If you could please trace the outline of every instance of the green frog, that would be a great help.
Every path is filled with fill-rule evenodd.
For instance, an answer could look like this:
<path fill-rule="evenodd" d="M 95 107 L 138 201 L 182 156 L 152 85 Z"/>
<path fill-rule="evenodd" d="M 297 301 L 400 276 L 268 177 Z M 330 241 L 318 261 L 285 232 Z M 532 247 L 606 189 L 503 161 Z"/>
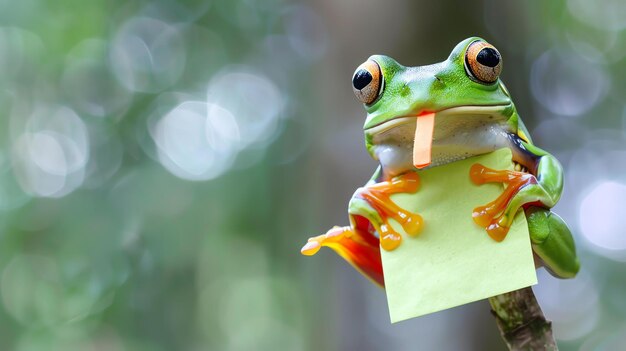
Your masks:
<path fill-rule="evenodd" d="M 389 225 L 388 219 L 395 219 L 409 235 L 418 235 L 425 219 L 418 214 L 406 211 L 393 203 L 389 195 L 402 192 L 413 193 L 419 190 L 419 178 L 416 170 L 443 165 L 508 147 L 513 155 L 513 170 L 493 170 L 476 163 L 469 172 L 473 183 L 501 182 L 506 184 L 505 192 L 491 203 L 477 207 L 472 215 L 476 224 L 485 228 L 486 234 L 496 241 L 504 240 L 517 212 L 521 209 L 526 217 L 536 264 L 544 266 L 553 275 L 560 278 L 573 278 L 579 270 L 579 262 L 571 233 L 564 221 L 550 210 L 560 198 L 563 187 L 563 169 L 555 157 L 534 144 L 515 107 L 508 91 L 500 79 L 503 63 L 499 51 L 483 39 L 472 37 L 460 42 L 445 61 L 427 66 L 405 67 L 386 55 L 374 55 L 356 69 L 352 79 L 353 91 L 367 112 L 364 127 L 366 150 L 380 164 L 368 183 L 356 191 L 349 203 L 350 226 L 332 228 L 326 234 L 311 238 L 301 250 L 304 255 L 313 255 L 323 246 L 331 248 L 372 281 L 384 287 L 380 250 L 392 250 L 402 243 L 402 236 Z"/>

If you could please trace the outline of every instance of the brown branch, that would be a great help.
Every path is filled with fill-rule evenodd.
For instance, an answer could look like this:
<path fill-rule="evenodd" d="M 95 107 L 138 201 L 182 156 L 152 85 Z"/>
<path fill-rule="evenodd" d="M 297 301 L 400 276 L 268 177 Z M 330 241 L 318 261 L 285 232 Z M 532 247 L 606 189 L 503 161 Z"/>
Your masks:
<path fill-rule="evenodd" d="M 550 321 L 546 320 L 531 288 L 527 287 L 522 289 L 489 298 L 490 304 L 502 337 L 510 350 L 514 351 L 525 350 L 559 350 L 553 337 L 551 325 Z"/>

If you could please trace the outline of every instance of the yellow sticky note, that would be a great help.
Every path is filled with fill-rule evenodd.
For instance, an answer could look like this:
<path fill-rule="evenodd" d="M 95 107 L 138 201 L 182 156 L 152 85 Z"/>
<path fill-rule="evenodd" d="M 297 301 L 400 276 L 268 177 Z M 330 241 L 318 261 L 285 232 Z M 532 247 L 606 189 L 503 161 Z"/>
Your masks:
<path fill-rule="evenodd" d="M 423 231 L 416 237 L 409 237 L 398 223 L 392 223 L 393 228 L 403 235 L 403 243 L 393 251 L 381 250 L 386 292 L 392 323 L 457 306 L 533 285 L 537 282 L 527 223 L 522 210 L 517 213 L 515 220 L 506 238 L 501 242 L 494 241 L 472 219 L 472 210 L 495 199 L 503 192 L 503 185 L 498 182 L 477 186 L 470 181 L 469 170 L 474 163 L 480 163 L 492 169 L 512 169 L 512 155 L 510 149 L 501 149 L 491 153 L 418 172 L 421 183 L 419 191 L 413 194 L 396 194 L 391 197 L 398 205 L 410 211 L 419 213 L 424 219 Z"/>

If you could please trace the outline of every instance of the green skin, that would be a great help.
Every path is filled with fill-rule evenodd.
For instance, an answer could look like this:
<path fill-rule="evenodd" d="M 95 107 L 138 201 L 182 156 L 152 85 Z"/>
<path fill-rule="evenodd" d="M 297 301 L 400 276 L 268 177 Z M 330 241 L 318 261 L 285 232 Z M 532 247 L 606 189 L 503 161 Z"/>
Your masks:
<path fill-rule="evenodd" d="M 368 184 L 391 179 L 395 176 L 415 169 L 411 161 L 416 116 L 426 113 L 436 113 L 432 151 L 432 167 L 477 155 L 488 153 L 503 147 L 511 148 L 514 160 L 536 176 L 537 182 L 523 187 L 513 198 L 504 212 L 504 216 L 511 219 L 520 208 L 524 208 L 528 223 L 532 246 L 538 263 L 543 265 L 554 275 L 561 278 L 570 278 L 575 276 L 579 269 L 574 242 L 569 229 L 560 217 L 549 210 L 555 205 L 561 196 L 563 184 L 563 169 L 554 156 L 532 144 L 527 130 L 518 114 L 507 90 L 500 79 L 490 85 L 477 81 L 465 68 L 465 51 L 472 42 L 483 39 L 474 37 L 464 40 L 454 48 L 447 60 L 437 64 L 415 67 L 404 67 L 388 56 L 376 55 L 369 58 L 378 64 L 383 74 L 383 87 L 377 99 L 365 107 L 368 114 L 364 126 L 366 146 L 372 157 L 379 161 L 380 165 Z M 379 225 L 383 223 L 379 214 L 370 204 L 355 194 L 348 205 L 353 228 L 359 216 Z"/>

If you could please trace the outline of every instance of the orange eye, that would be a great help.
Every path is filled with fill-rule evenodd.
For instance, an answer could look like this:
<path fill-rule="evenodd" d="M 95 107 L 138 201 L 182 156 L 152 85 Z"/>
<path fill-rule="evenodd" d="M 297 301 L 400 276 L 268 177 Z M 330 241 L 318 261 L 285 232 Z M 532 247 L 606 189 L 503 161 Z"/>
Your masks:
<path fill-rule="evenodd" d="M 472 77 L 481 82 L 489 84 L 497 81 L 502 69 L 502 61 L 501 56 L 495 47 L 483 41 L 475 41 L 468 46 L 465 57 L 465 64 L 466 70 Z"/>
<path fill-rule="evenodd" d="M 377 99 L 382 89 L 383 81 L 383 76 L 379 66 L 375 61 L 369 60 L 357 67 L 352 79 L 353 92 L 360 101 L 365 104 L 370 104 Z"/>

